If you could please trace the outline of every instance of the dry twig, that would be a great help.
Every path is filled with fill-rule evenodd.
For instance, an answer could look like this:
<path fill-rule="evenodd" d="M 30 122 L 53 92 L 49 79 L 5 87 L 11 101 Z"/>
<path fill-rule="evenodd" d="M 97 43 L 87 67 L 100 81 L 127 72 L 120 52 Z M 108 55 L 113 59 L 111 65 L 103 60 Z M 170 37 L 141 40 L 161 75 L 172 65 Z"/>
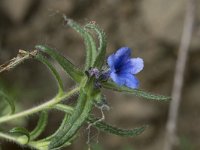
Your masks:
<path fill-rule="evenodd" d="M 186 14 L 185 19 L 182 36 L 178 54 L 174 79 L 172 94 L 172 100 L 170 104 L 169 111 L 168 119 L 166 129 L 166 138 L 164 148 L 164 150 L 172 150 L 174 145 L 177 143 L 176 129 L 177 123 L 178 113 L 181 100 L 181 96 L 184 78 L 184 73 L 187 59 L 189 50 L 189 47 L 191 40 L 193 28 L 195 15 L 195 0 L 188 0 Z"/>
<path fill-rule="evenodd" d="M 19 50 L 17 57 L 15 57 L 7 62 L 1 65 L 0 66 L 0 73 L 5 72 L 3 71 L 8 71 L 12 69 L 26 60 L 31 58 L 35 56 L 37 54 L 37 50 L 32 51 L 30 52 L 22 50 Z"/>

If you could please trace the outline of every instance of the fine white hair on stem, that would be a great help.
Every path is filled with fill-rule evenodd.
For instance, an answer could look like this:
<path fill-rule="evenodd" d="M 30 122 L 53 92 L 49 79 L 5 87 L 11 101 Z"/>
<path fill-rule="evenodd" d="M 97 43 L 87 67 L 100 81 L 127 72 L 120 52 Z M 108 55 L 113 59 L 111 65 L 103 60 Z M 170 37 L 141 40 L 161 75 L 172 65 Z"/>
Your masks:
<path fill-rule="evenodd" d="M 105 120 L 105 115 L 103 111 L 104 110 L 109 110 L 109 106 L 107 105 L 101 105 L 103 106 L 99 107 L 101 112 L 101 118 L 92 123 L 90 123 L 86 129 L 88 130 L 88 138 L 87 143 L 89 146 L 90 142 L 90 133 L 91 129 L 90 131 L 91 127 L 91 126 L 95 125 L 97 123 Z"/>
<path fill-rule="evenodd" d="M 174 78 L 172 93 L 172 101 L 170 102 L 168 118 L 166 128 L 166 137 L 164 145 L 164 150 L 172 150 L 174 146 L 177 142 L 176 127 L 177 129 L 177 121 L 180 103 L 181 101 L 181 96 L 184 78 L 185 67 L 186 65 L 189 49 L 189 48 L 191 41 L 194 23 L 195 13 L 195 0 L 187 0 L 186 11 L 185 19 L 183 29 L 183 31 L 179 48 L 178 56 L 176 64 L 176 68 Z"/>

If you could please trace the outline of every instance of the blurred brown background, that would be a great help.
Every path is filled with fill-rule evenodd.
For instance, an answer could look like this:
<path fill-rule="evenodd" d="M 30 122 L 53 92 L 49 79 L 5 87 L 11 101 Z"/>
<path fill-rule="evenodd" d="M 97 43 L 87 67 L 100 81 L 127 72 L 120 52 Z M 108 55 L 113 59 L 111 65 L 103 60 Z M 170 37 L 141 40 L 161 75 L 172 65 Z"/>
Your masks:
<path fill-rule="evenodd" d="M 84 60 L 84 48 L 83 41 L 78 34 L 71 29 L 63 26 L 62 13 L 82 24 L 92 21 L 96 21 L 107 33 L 108 41 L 107 54 L 111 53 L 123 46 L 127 46 L 133 49 L 133 56 L 142 57 L 145 62 L 145 69 L 137 76 L 140 80 L 140 87 L 151 92 L 167 95 L 171 95 L 176 59 L 184 21 L 186 0 L 0 0 L 0 64 L 16 56 L 19 49 L 29 50 L 33 50 L 36 44 L 45 44 L 55 48 L 77 65 L 82 68 Z M 106 113 L 106 121 L 111 123 L 120 127 L 129 128 L 136 127 L 145 124 L 150 124 L 149 128 L 140 136 L 133 138 L 123 138 L 102 133 L 99 134 L 95 129 L 92 133 L 93 136 L 98 136 L 99 145 L 93 149 L 102 150 L 162 150 L 164 141 L 164 135 L 169 103 L 152 102 L 139 99 L 130 95 L 126 95 L 115 92 L 105 91 L 111 110 Z M 197 1 L 197 5 L 194 31 L 187 64 L 181 106 L 179 113 L 178 124 L 178 133 L 180 142 L 176 150 L 200 150 L 200 144 L 200 83 L 200 1 Z M 39 104 L 50 98 L 56 94 L 56 87 L 53 79 L 46 68 L 38 62 L 32 60 L 26 62 L 9 72 L 1 74 L 0 79 L 1 86 L 5 87 L 11 91 L 15 98 L 17 105 L 17 111 L 23 110 Z M 87 131 L 85 126 L 82 130 L 78 139 L 69 147 L 64 149 L 74 150 L 87 149 Z M 60 122 L 62 114 L 51 111 L 48 128 L 42 136 L 49 134 Z M 13 124 L 21 125 L 31 130 L 37 122 L 37 114 L 23 121 L 14 121 Z M 1 141 L 2 150 L 16 150 L 27 149 L 18 147 L 14 144 Z M 66 88 L 73 87 L 73 82 L 66 78 L 62 69 L 58 65 L 58 70 L 62 75 Z M 91 143 L 96 143 L 97 139 L 93 138 Z"/>

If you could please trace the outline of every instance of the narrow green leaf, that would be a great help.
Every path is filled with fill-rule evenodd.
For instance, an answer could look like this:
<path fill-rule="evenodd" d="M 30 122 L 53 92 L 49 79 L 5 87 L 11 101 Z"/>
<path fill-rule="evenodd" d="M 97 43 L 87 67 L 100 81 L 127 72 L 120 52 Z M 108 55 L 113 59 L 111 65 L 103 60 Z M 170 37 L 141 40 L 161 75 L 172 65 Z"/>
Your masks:
<path fill-rule="evenodd" d="M 94 23 L 88 23 L 90 24 L 86 24 L 85 27 L 86 28 L 94 30 L 98 36 L 99 44 L 97 57 L 96 57 L 93 67 L 101 68 L 102 64 L 103 65 L 105 58 L 106 53 L 107 41 L 105 32 L 96 24 Z"/>
<path fill-rule="evenodd" d="M 15 134 L 19 134 L 21 136 L 26 136 L 27 138 L 27 142 L 26 142 L 27 144 L 30 140 L 30 135 L 27 129 L 20 127 L 16 127 L 12 129 L 8 132 Z"/>
<path fill-rule="evenodd" d="M 45 53 L 46 53 L 56 60 L 62 67 L 69 76 L 75 81 L 79 83 L 80 83 L 84 75 L 84 74 L 80 69 L 75 66 L 68 60 L 63 56 L 59 54 L 59 53 L 52 49 L 42 45 L 38 45 L 37 44 L 36 49 L 40 50 Z"/>
<path fill-rule="evenodd" d="M 10 111 L 10 107 L 6 101 L 7 100 L 2 100 L 4 101 L 0 100 L 0 116 L 4 116 L 6 111 L 7 114 L 7 111 L 5 110 L 9 109 Z M 3 99 L 3 98 L 2 97 L 2 99 Z M 9 113 L 10 113 L 10 112 L 9 111 Z"/>
<path fill-rule="evenodd" d="M 1 98 L 7 102 L 5 103 L 8 103 L 10 107 L 10 111 L 11 109 L 10 114 L 13 114 L 15 111 L 15 107 L 13 99 L 9 96 L 3 91 L 0 91 L 0 98 Z"/>
<path fill-rule="evenodd" d="M 50 142 L 52 139 L 53 138 L 59 133 L 57 132 L 62 132 L 68 122 L 69 117 L 68 114 L 66 114 L 63 119 L 62 122 L 59 127 L 54 133 L 47 137 L 43 139 L 29 143 L 32 145 L 33 145 L 33 147 L 43 150 L 44 149 L 48 149 Z M 71 142 L 66 142 L 65 144 L 61 146 L 54 149 L 54 150 L 58 149 L 58 150 L 63 147 L 71 145 Z M 73 138 L 68 141 L 70 141 L 74 138 L 73 136 Z"/>
<path fill-rule="evenodd" d="M 131 89 L 124 86 L 119 86 L 113 82 L 109 81 L 108 81 L 104 83 L 103 82 L 102 86 L 107 89 L 110 89 L 121 92 L 124 92 L 135 95 L 136 96 L 144 98 L 150 100 L 164 101 L 168 101 L 172 98 L 165 96 L 161 95 L 157 95 L 147 92 L 145 92 L 140 89 Z"/>
<path fill-rule="evenodd" d="M 49 146 L 49 149 L 55 149 L 65 144 L 65 143 L 70 141 L 70 139 L 74 137 L 78 130 L 87 118 L 92 108 L 92 102 L 90 96 L 83 91 L 85 90 L 81 90 L 80 93 L 78 100 L 77 106 L 76 106 L 73 114 L 69 117 L 68 122 L 65 126 L 65 128 L 60 132 L 53 138 L 52 138 L 51 142 Z"/>
<path fill-rule="evenodd" d="M 42 111 L 40 114 L 40 115 L 37 125 L 34 130 L 30 133 L 30 139 L 33 140 L 37 138 L 44 130 L 47 124 L 48 118 L 48 113 L 46 111 Z"/>
<path fill-rule="evenodd" d="M 63 82 L 62 84 L 62 79 L 60 77 L 58 73 L 53 65 L 52 66 L 50 62 L 49 64 L 49 62 L 44 56 L 43 57 L 41 53 L 37 53 L 37 56 L 36 54 L 35 58 L 47 66 L 48 68 L 54 76 L 57 82 L 59 93 L 62 93 L 64 89 Z"/>
<path fill-rule="evenodd" d="M 97 53 L 96 43 L 95 42 L 93 38 L 90 34 L 90 32 L 89 34 L 86 30 L 85 33 L 86 31 L 86 37 L 87 35 L 91 46 L 87 48 L 86 49 L 86 59 L 85 70 L 88 70 L 92 65 L 93 67 L 93 63 L 94 64 Z"/>
<path fill-rule="evenodd" d="M 86 49 L 86 59 L 85 70 L 88 70 L 90 66 L 91 68 L 95 60 L 96 56 L 96 52 L 97 52 L 96 48 L 96 44 L 94 39 L 93 38 L 90 34 L 89 32 L 88 32 L 82 27 L 71 19 L 70 19 L 65 16 L 64 17 L 64 18 L 68 26 L 70 26 L 72 28 L 81 35 L 84 40 L 85 45 Z"/>
<path fill-rule="evenodd" d="M 132 137 L 136 136 L 140 134 L 145 130 L 147 126 L 146 125 L 138 128 L 130 129 L 124 129 L 115 127 L 111 125 L 107 124 L 106 123 L 101 121 L 99 123 L 97 118 L 94 118 L 90 116 L 87 120 L 96 128 L 104 132 L 117 135 L 119 136 L 128 137 Z"/>
<path fill-rule="evenodd" d="M 140 134 L 145 130 L 147 126 L 145 125 L 141 127 L 132 129 L 124 129 L 118 128 L 101 121 L 98 122 L 99 119 L 97 118 L 92 117 L 94 116 L 89 116 L 87 119 L 87 121 L 93 125 L 93 126 L 102 131 L 106 132 L 120 136 L 132 137 L 136 136 Z M 72 107 L 70 112 L 68 106 L 61 104 L 60 103 L 58 107 L 55 108 L 57 109 L 67 113 L 72 114 L 73 110 Z M 67 125 L 67 123 L 64 118 L 63 121 L 65 121 L 65 123 L 62 123 L 61 128 L 58 130 L 62 130 L 66 123 Z M 53 137 L 55 135 L 54 133 Z"/>
<path fill-rule="evenodd" d="M 69 116 L 70 115 L 66 114 L 65 115 L 59 127 L 53 134 L 49 136 L 44 139 L 46 142 L 48 140 L 49 141 L 53 138 L 60 132 L 62 132 L 64 128 L 68 122 Z M 42 139 L 42 141 L 43 141 L 43 140 Z"/>

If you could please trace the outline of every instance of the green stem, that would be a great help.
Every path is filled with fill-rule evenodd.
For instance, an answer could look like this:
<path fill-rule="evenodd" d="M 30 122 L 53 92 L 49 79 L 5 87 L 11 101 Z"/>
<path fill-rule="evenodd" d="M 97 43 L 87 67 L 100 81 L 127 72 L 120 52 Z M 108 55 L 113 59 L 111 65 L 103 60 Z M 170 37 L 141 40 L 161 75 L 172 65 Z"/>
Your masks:
<path fill-rule="evenodd" d="M 58 110 L 63 111 L 66 113 L 72 114 L 74 110 L 74 108 L 70 106 L 61 104 L 58 104 L 53 107 Z"/>
<path fill-rule="evenodd" d="M 4 133 L 0 132 L 0 138 L 8 140 L 12 142 L 14 142 L 20 145 L 24 145 L 23 139 L 19 140 L 21 139 Z M 33 148 L 39 149 L 40 150 L 48 150 L 48 146 L 49 142 L 45 142 L 39 143 L 31 142 L 27 144 L 29 145 L 29 146 Z M 45 148 L 46 146 L 46 149 Z"/>
<path fill-rule="evenodd" d="M 19 144 L 21 143 L 14 137 L 7 134 L 3 133 L 0 132 L 0 138 L 2 138 L 6 139 L 10 141 L 12 141 L 16 143 L 20 143 Z"/>
<path fill-rule="evenodd" d="M 59 95 L 52 99 L 40 105 L 30 109 L 26 110 L 22 112 L 17 113 L 13 115 L 7 116 L 0 118 L 0 123 L 7 122 L 7 121 L 11 121 L 11 120 L 23 117 L 36 113 L 43 110 L 48 109 L 65 99 L 68 98 L 72 95 L 79 91 L 79 88 L 81 87 L 78 87 L 74 89 L 67 93 L 65 93 L 61 95 Z"/>

